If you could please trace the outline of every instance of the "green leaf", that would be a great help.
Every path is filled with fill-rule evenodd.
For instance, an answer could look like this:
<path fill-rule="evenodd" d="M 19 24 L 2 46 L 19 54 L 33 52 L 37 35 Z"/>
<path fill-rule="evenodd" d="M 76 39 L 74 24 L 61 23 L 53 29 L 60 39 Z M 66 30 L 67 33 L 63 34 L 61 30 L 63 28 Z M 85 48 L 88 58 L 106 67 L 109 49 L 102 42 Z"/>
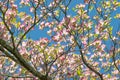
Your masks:
<path fill-rule="evenodd" d="M 120 18 L 120 14 L 117 14 L 113 17 L 116 19 Z"/>
<path fill-rule="evenodd" d="M 24 16 L 25 14 L 25 12 L 21 12 L 17 15 L 21 17 L 20 18 Z"/>
<path fill-rule="evenodd" d="M 12 21 L 12 23 L 16 23 L 16 18 L 13 18 Z"/>
<path fill-rule="evenodd" d="M 26 39 L 26 37 L 25 35 L 23 39 Z"/>
<path fill-rule="evenodd" d="M 26 70 L 24 67 L 21 71 L 22 75 L 23 74 L 27 71 Z"/>
<path fill-rule="evenodd" d="M 17 28 L 20 27 L 20 23 L 19 21 L 16 25 Z"/>
<path fill-rule="evenodd" d="M 99 36 L 99 34 L 94 34 L 94 36 L 95 38 Z"/>
<path fill-rule="evenodd" d="M 56 10 L 55 13 L 56 16 L 59 16 L 60 10 Z"/>
<path fill-rule="evenodd" d="M 71 9 L 74 11 L 77 9 L 73 8 Z"/>
<path fill-rule="evenodd" d="M 108 78 L 111 78 L 111 76 L 112 75 L 108 74 Z"/>
<path fill-rule="evenodd" d="M 89 79 L 91 80 L 96 80 L 96 79 L 92 77 L 92 78 Z"/>
<path fill-rule="evenodd" d="M 102 39 L 105 40 L 105 41 L 109 39 L 105 37 Z"/>
<path fill-rule="evenodd" d="M 120 2 L 118 2 L 118 6 L 120 6 Z"/>
<path fill-rule="evenodd" d="M 111 27 L 110 26 L 109 31 L 112 31 L 113 29 L 113 27 Z"/>
<path fill-rule="evenodd" d="M 91 12 L 94 8 L 94 6 L 92 5 L 90 5 L 89 9 Z"/>
<path fill-rule="evenodd" d="M 78 70 L 77 71 L 77 75 L 81 76 L 82 74 L 81 73 L 81 69 L 80 69 Z"/>

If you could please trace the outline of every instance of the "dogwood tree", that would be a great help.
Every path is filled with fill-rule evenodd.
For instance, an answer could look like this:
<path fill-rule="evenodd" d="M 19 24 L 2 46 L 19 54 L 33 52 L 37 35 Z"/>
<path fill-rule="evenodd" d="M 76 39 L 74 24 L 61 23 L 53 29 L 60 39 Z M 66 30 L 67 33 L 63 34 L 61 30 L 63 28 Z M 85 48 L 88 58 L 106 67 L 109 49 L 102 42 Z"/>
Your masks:
<path fill-rule="evenodd" d="M 119 12 L 120 8 L 120 1 L 118 0 L 60 0 L 0 0 L 0 79 L 3 80 L 23 80 L 21 79 L 28 80 L 116 80 L 120 79 L 120 29 L 119 22 L 120 16 Z M 35 31 L 35 30 L 44 31 L 40 34 L 32 35 L 37 37 L 38 35 L 45 34 L 49 34 L 36 40 L 29 36 L 30 32 Z"/>

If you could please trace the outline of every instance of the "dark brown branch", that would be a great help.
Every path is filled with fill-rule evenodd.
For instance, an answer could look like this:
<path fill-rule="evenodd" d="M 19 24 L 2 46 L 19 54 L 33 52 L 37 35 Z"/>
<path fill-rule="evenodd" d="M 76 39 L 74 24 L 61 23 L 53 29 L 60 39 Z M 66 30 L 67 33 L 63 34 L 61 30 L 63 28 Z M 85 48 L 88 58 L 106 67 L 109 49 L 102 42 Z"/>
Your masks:
<path fill-rule="evenodd" d="M 11 31 L 7 23 L 6 24 L 5 15 L 9 7 L 9 0 L 7 2 L 7 7 L 5 11 L 2 10 L 2 8 L 0 8 L 1 14 L 2 12 L 3 17 L 0 18 L 2 19 L 5 26 L 11 35 L 12 43 L 14 48 L 15 48 L 15 44 L 13 32 Z"/>
<path fill-rule="evenodd" d="M 6 56 L 7 57 L 8 57 L 14 61 L 14 62 L 19 63 L 16 58 L 6 51 L 4 49 L 1 45 L 0 47 L 0 51 L 4 53 Z"/>
<path fill-rule="evenodd" d="M 41 80 L 45 80 L 46 78 L 46 76 L 41 73 L 37 71 L 24 59 L 17 50 L 13 50 L 13 48 L 6 43 L 3 39 L 0 39 L 0 45 L 2 46 L 12 54 L 14 55 L 19 62 L 20 64 L 21 65 L 35 76 L 39 78 Z M 50 80 L 51 80 L 50 76 L 49 79 Z"/>
<path fill-rule="evenodd" d="M 112 55 L 113 62 L 115 67 L 119 72 L 120 73 L 120 69 L 118 67 L 115 62 L 117 60 L 115 59 L 115 46 L 116 46 L 116 42 L 113 40 L 112 35 L 109 33 L 109 36 L 113 43 L 113 55 Z M 110 31 L 109 31 L 110 32 Z"/>
<path fill-rule="evenodd" d="M 101 80 L 103 80 L 103 78 L 102 74 L 101 74 L 90 66 L 86 61 L 84 57 L 84 55 L 82 51 L 82 49 L 78 42 L 75 40 L 75 41 L 78 46 L 80 50 L 82 60 L 85 65 L 92 71 L 99 76 Z"/>
<path fill-rule="evenodd" d="M 35 77 L 31 76 L 14 76 L 6 74 L 2 74 L 0 73 L 1 76 L 4 76 L 9 77 L 14 79 L 15 78 L 32 78 L 33 79 Z"/>

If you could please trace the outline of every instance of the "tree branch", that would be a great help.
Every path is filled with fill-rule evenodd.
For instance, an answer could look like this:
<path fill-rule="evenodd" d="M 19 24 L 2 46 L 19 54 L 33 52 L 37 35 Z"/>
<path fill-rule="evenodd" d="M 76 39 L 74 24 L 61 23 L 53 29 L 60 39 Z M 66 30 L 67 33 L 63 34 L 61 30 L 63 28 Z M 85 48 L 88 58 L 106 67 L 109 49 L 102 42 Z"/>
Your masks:
<path fill-rule="evenodd" d="M 102 74 L 101 74 L 91 67 L 86 61 L 84 57 L 84 55 L 81 49 L 82 49 L 78 42 L 75 40 L 75 41 L 78 46 L 80 50 L 81 56 L 81 58 L 84 64 L 92 71 L 99 76 L 101 80 L 103 80 L 103 78 Z"/>
<path fill-rule="evenodd" d="M 2 46 L 12 54 L 14 55 L 19 62 L 20 64 L 21 65 L 35 76 L 39 78 L 41 80 L 46 80 L 46 76 L 41 73 L 37 71 L 24 59 L 16 49 L 14 51 L 13 48 L 6 43 L 3 39 L 0 39 L 0 45 Z M 51 80 L 50 76 L 49 79 L 50 80 Z M 48 80 L 48 79 L 47 78 L 47 80 Z"/>

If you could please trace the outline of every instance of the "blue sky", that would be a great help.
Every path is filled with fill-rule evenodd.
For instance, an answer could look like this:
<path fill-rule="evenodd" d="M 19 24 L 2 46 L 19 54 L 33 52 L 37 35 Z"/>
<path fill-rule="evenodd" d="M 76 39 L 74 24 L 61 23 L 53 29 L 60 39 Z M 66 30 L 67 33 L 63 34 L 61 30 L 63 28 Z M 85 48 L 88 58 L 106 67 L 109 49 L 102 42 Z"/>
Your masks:
<path fill-rule="evenodd" d="M 29 37 L 33 39 L 33 40 L 37 40 L 42 37 L 49 37 L 47 34 L 48 29 L 47 28 L 43 30 L 40 30 L 38 26 L 36 26 L 34 30 L 30 31 L 27 35 L 27 37 Z M 68 15 L 74 16 L 75 14 L 75 12 L 73 12 L 72 8 L 75 7 L 76 3 L 77 4 L 83 3 L 83 0 L 72 0 L 72 2 L 69 7 L 70 10 L 68 11 Z M 112 18 L 111 25 L 112 27 L 113 25 L 113 35 L 117 33 L 116 32 L 118 29 L 119 26 L 120 28 L 120 20 Z M 113 16 L 117 13 L 120 13 L 120 8 L 116 8 L 118 9 L 112 13 L 111 16 Z M 29 14 L 29 9 L 27 8 L 22 8 L 24 9 L 20 9 L 20 11 L 27 11 Z M 94 11 L 90 12 L 90 16 L 94 16 L 92 15 L 96 14 L 96 11 L 92 10 Z M 109 42 L 105 43 L 107 44 L 108 47 L 109 45 L 109 49 L 111 47 L 111 43 Z M 101 72 L 103 72 L 102 69 Z M 18 3 L 19 3 L 19 2 L 18 1 Z M 119 30 L 120 30 L 120 29 L 119 29 Z"/>
<path fill-rule="evenodd" d="M 33 40 L 38 40 L 40 37 L 48 37 L 47 33 L 46 33 L 48 29 L 40 30 L 39 27 L 35 27 L 35 30 L 30 31 L 27 35 L 28 37 L 32 38 Z M 72 0 L 72 2 L 69 7 L 70 10 L 68 11 L 68 15 L 74 16 L 73 15 L 75 15 L 75 12 L 72 11 L 72 8 L 75 7 L 76 4 L 80 4 L 80 3 L 83 3 L 83 0 Z M 115 19 L 112 19 L 111 25 L 117 28 L 113 28 L 113 32 L 116 32 L 116 30 L 118 30 L 118 27 L 119 27 L 120 21 Z M 112 16 L 114 16 L 116 13 L 120 13 L 120 8 L 118 8 L 117 10 L 112 13 Z M 29 13 L 29 9 L 26 8 L 21 8 L 21 9 L 19 9 L 20 11 L 27 11 Z M 92 16 L 97 13 L 93 10 L 92 12 L 90 12 L 90 15 Z M 18 0 L 19 1 L 19 0 Z M 19 2 L 18 2 L 19 3 Z"/>
<path fill-rule="evenodd" d="M 48 29 L 47 28 L 43 30 L 40 30 L 38 26 L 36 27 L 35 28 L 35 29 L 30 31 L 27 35 L 27 37 L 29 37 L 34 40 L 37 40 L 43 37 L 49 37 L 47 34 Z M 76 4 L 84 3 L 83 2 L 83 0 L 72 0 L 72 2 L 69 7 L 68 15 L 72 15 L 70 16 L 75 15 L 75 12 L 73 12 L 72 8 L 76 6 Z M 29 9 L 26 7 L 22 8 L 20 8 L 19 11 L 24 11 L 29 13 Z M 19 0 L 18 0 L 17 4 L 19 4 Z"/>

